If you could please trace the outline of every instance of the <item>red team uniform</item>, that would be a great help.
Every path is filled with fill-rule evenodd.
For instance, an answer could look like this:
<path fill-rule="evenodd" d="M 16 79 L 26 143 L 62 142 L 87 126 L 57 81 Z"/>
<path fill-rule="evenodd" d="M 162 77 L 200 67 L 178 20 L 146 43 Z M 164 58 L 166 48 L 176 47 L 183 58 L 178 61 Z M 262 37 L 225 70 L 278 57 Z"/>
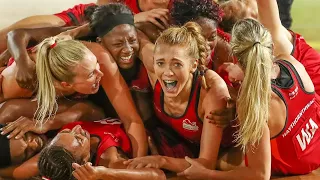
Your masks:
<path fill-rule="evenodd" d="M 305 91 L 300 77 L 293 66 L 287 61 L 281 60 L 276 62 L 280 65 L 282 80 L 273 81 L 272 86 L 273 92 L 277 94 L 282 99 L 286 106 L 287 110 L 287 117 L 285 126 L 281 132 L 281 133 L 271 139 L 272 167 L 272 174 L 306 174 L 320 167 L 320 134 L 319 130 L 320 122 L 320 115 L 319 100 L 317 98 L 315 93 L 308 93 Z"/>
<path fill-rule="evenodd" d="M 313 83 L 317 94 L 320 95 L 320 55 L 317 51 L 307 44 L 307 43 L 304 38 L 300 35 L 291 31 L 290 32 L 293 37 L 293 50 L 291 54 L 292 56 L 303 64 Z"/>
<path fill-rule="evenodd" d="M 96 159 L 91 161 L 95 164 L 93 165 L 98 165 L 99 163 L 100 157 L 108 148 L 113 147 L 118 147 L 130 157 L 131 153 L 131 144 L 129 139 L 125 132 L 123 131 L 121 127 L 121 123 L 116 119 L 107 119 L 98 121 L 90 122 L 76 122 L 68 124 L 61 129 L 71 129 L 77 125 L 81 125 L 82 129 L 83 129 L 89 132 L 91 137 L 93 136 L 98 137 L 100 141 L 95 155 Z"/>
<path fill-rule="evenodd" d="M 173 117 L 167 114 L 164 110 L 164 103 L 163 96 L 164 98 L 163 92 L 161 86 L 159 82 L 156 83 L 154 90 L 154 103 L 155 113 L 159 120 L 175 131 L 178 135 L 192 144 L 199 146 L 200 144 L 201 137 L 203 124 L 202 120 L 198 115 L 198 106 L 200 94 L 201 86 L 201 79 L 196 72 L 194 76 L 192 88 L 187 108 L 182 116 L 178 117 Z M 223 147 L 228 147 L 233 144 L 232 140 L 234 140 L 232 136 L 235 131 L 235 128 L 228 127 L 224 131 L 222 140 L 221 145 Z"/>
<path fill-rule="evenodd" d="M 54 15 L 62 19 L 66 24 L 65 26 L 77 26 L 82 25 L 85 20 L 84 17 L 85 16 L 84 13 L 85 9 L 90 6 L 94 6 L 96 4 L 92 3 L 89 3 L 91 4 L 81 4 L 74 6 L 74 7 L 59 13 L 55 14 Z"/>

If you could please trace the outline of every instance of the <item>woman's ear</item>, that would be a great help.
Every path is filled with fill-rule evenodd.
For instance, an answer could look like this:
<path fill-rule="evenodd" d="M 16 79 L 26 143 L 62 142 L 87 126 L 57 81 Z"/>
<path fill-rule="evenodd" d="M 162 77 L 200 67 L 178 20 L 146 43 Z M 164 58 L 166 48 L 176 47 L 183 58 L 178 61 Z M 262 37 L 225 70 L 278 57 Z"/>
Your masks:
<path fill-rule="evenodd" d="M 192 63 L 191 67 L 190 72 L 193 73 L 196 71 L 198 66 L 198 61 L 200 60 L 196 60 Z"/>

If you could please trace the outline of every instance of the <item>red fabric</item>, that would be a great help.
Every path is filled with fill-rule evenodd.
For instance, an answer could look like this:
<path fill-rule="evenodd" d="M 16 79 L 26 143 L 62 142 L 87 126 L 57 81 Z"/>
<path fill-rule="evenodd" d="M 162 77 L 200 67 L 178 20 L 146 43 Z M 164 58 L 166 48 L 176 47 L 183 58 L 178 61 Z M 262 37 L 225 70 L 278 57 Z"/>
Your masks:
<path fill-rule="evenodd" d="M 193 81 L 192 91 L 191 92 L 189 102 L 184 114 L 180 117 L 172 117 L 165 113 L 163 106 L 163 92 L 160 84 L 157 80 L 154 90 L 154 103 L 155 113 L 159 120 L 169 127 L 173 129 L 178 135 L 189 142 L 199 145 L 201 140 L 202 128 L 203 124 L 201 119 L 199 118 L 197 113 L 198 109 L 198 103 L 200 94 L 201 84 L 201 79 L 197 77 Z M 222 147 L 230 147 L 233 143 L 233 135 L 235 131 L 236 133 L 236 128 L 231 125 L 224 129 L 222 139 L 220 143 Z"/>
<path fill-rule="evenodd" d="M 122 130 L 120 121 L 116 119 L 106 119 L 102 120 L 93 122 L 77 122 L 71 123 L 63 127 L 62 129 L 71 129 L 77 125 L 81 125 L 81 127 L 89 132 L 91 136 L 98 136 L 100 140 L 100 142 L 97 150 L 96 157 L 95 165 L 99 165 L 100 156 L 109 148 L 115 146 L 121 148 L 125 153 L 130 154 L 131 154 L 131 144 L 129 139 L 125 132 Z"/>
<path fill-rule="evenodd" d="M 294 41 L 293 45 L 295 46 L 291 55 L 303 64 L 311 79 L 315 87 L 316 92 L 319 96 L 320 94 L 320 55 L 317 51 L 307 44 L 307 43 L 304 38 L 300 35 L 291 31 L 290 31 L 293 36 Z"/>
<path fill-rule="evenodd" d="M 138 0 L 125 0 L 125 2 L 124 2 L 131 10 L 134 14 L 137 14 L 141 12 L 141 11 L 138 4 Z"/>
<path fill-rule="evenodd" d="M 56 14 L 53 14 L 56 16 L 62 19 L 66 24 L 65 26 L 73 26 L 78 25 L 83 23 L 84 19 L 84 13 L 85 9 L 89 6 L 91 6 L 96 5 L 93 3 L 89 3 L 91 4 L 81 4 L 74 6 L 74 7 Z M 77 20 L 79 24 L 75 24 L 75 23 L 72 18 L 67 14 L 69 13 L 73 14 L 76 19 Z"/>
<path fill-rule="evenodd" d="M 281 97 L 286 105 L 287 113 L 287 118 L 285 127 L 279 135 L 271 140 L 272 166 L 272 174 L 305 174 L 317 169 L 320 165 L 320 133 L 318 128 L 320 125 L 320 111 L 319 104 L 316 99 L 317 98 L 315 93 L 308 93 L 304 91 L 301 79 L 300 78 L 295 69 L 288 61 L 281 60 L 277 63 L 289 71 L 293 80 L 293 85 L 289 88 L 280 87 L 274 83 L 272 85 L 273 91 Z"/>
<path fill-rule="evenodd" d="M 163 105 L 163 92 L 160 84 L 157 80 L 154 90 L 154 104 L 156 116 L 158 117 L 160 121 L 169 126 L 173 129 L 182 137 L 194 143 L 200 143 L 201 136 L 202 130 L 202 122 L 199 118 L 197 114 L 197 108 L 199 92 L 200 88 L 201 88 L 200 83 L 200 79 L 196 79 L 193 83 L 193 88 L 190 95 L 189 103 L 185 112 L 185 114 L 178 118 L 175 118 L 168 115 L 164 112 Z"/>
<path fill-rule="evenodd" d="M 150 92 L 152 88 L 151 87 L 148 76 L 147 71 L 143 64 L 141 62 L 137 78 L 134 80 L 132 80 L 129 86 L 131 90 L 133 90 L 143 92 Z"/>
<path fill-rule="evenodd" d="M 7 67 L 8 67 L 12 65 L 15 61 L 16 60 L 12 57 L 8 60 Z"/>

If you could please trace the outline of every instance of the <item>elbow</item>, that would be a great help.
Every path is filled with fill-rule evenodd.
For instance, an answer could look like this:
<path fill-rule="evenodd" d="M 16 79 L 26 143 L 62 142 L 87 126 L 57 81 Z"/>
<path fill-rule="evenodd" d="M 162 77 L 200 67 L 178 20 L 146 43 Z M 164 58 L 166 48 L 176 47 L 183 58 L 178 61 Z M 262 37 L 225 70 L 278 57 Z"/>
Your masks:
<path fill-rule="evenodd" d="M 10 31 L 7 33 L 7 38 L 8 40 L 13 39 L 18 35 L 23 33 L 25 31 L 22 29 L 14 29 Z"/>
<path fill-rule="evenodd" d="M 153 178 L 151 179 L 158 180 L 166 180 L 166 176 L 164 172 L 162 170 L 158 169 L 154 169 L 153 172 Z"/>

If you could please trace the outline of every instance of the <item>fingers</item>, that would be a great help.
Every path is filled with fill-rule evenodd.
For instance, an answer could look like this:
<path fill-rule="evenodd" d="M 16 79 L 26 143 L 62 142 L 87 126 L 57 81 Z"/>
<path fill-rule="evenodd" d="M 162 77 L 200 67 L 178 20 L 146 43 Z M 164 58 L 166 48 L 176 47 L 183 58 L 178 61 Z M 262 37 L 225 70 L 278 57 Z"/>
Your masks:
<path fill-rule="evenodd" d="M 133 160 L 134 159 L 130 159 L 125 161 L 124 160 L 123 164 L 126 165 L 130 164 Z"/>
<path fill-rule="evenodd" d="M 93 168 L 91 163 L 89 162 L 88 162 L 84 165 L 80 166 L 79 164 L 75 163 L 72 164 L 72 167 L 76 170 L 73 172 L 73 176 L 77 179 L 92 179 L 91 176 L 93 176 L 94 170 L 94 168 Z"/>
<path fill-rule="evenodd" d="M 185 171 L 181 171 L 183 172 L 177 173 L 177 176 L 185 176 Z"/>
<path fill-rule="evenodd" d="M 16 120 L 16 121 L 8 123 L 5 127 L 1 128 L 1 135 L 3 135 L 7 134 L 12 131 L 16 128 L 17 124 L 21 124 L 20 123 L 22 119 L 21 117 Z"/>
<path fill-rule="evenodd" d="M 82 167 L 80 165 L 76 163 L 72 163 L 72 167 L 75 169 Z"/>
<path fill-rule="evenodd" d="M 166 28 L 154 18 L 150 18 L 149 21 L 159 28 L 164 30 Z"/>

